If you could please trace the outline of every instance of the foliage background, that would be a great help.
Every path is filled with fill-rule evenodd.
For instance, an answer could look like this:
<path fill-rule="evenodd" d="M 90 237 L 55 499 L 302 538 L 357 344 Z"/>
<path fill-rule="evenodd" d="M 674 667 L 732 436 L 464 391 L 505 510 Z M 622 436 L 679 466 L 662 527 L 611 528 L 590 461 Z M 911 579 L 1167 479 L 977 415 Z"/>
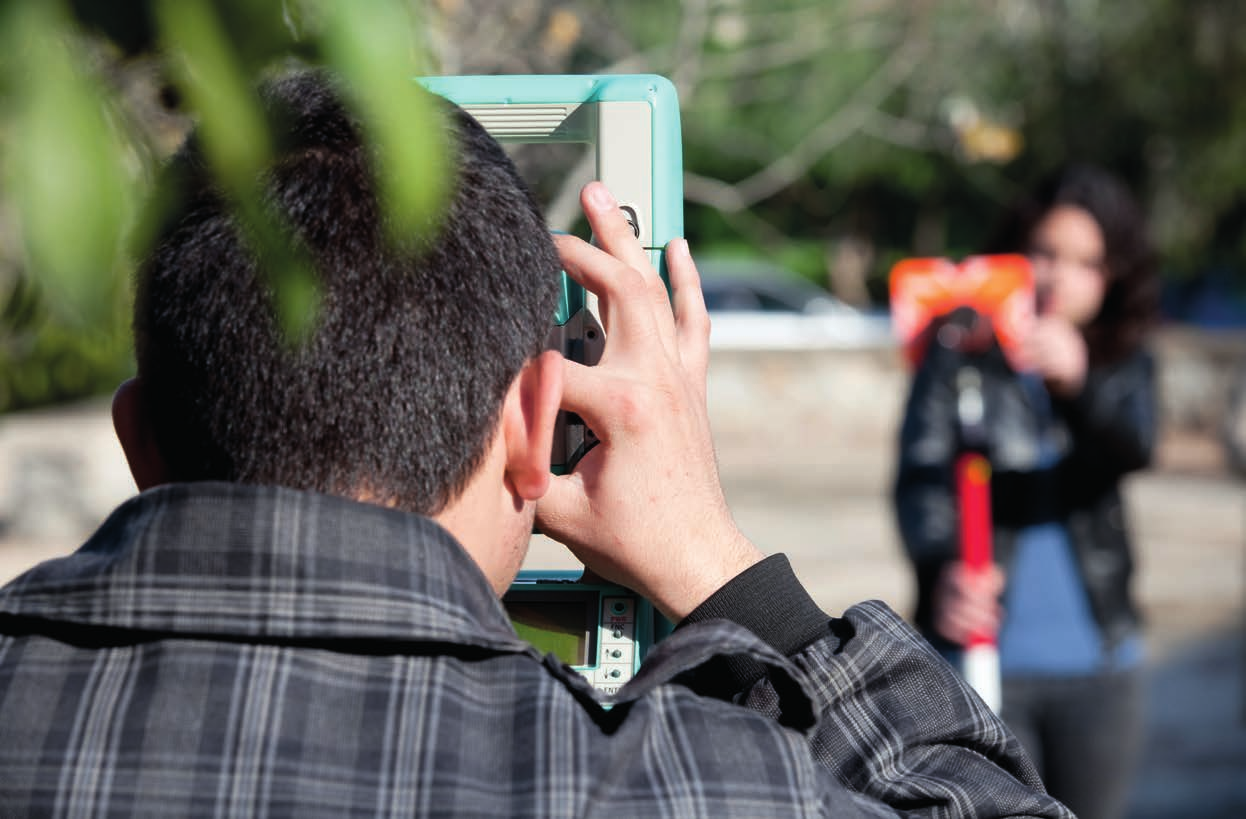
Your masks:
<path fill-rule="evenodd" d="M 0 148 L 5 169 L 0 197 L 0 412 L 106 392 L 131 371 L 127 321 L 130 271 L 144 244 L 140 207 L 156 170 L 196 120 L 219 135 L 216 168 L 260 240 L 270 230 L 247 185 L 265 150 L 264 128 L 245 93 L 250 77 L 291 57 L 330 64 L 349 79 L 364 117 L 410 169 L 391 193 L 396 213 L 435 210 L 441 158 L 418 102 L 404 101 L 403 88 L 413 74 L 655 72 L 671 77 L 680 91 L 684 133 L 687 234 L 697 253 L 775 259 L 853 303 L 879 303 L 891 263 L 911 253 L 964 255 L 979 244 L 1000 207 L 1047 169 L 1069 157 L 1100 162 L 1127 178 L 1145 204 L 1174 294 L 1217 276 L 1228 298 L 1241 297 L 1246 247 L 1246 39 L 1246 6 L 1227 0 L 817 0 L 576 0 L 377 0 L 352 4 L 320 0 L 0 0 Z M 558 157 L 535 155 L 519 159 L 548 198 L 550 222 L 565 228 L 574 222 L 574 193 L 583 174 Z M 314 309 L 315 291 L 293 258 L 272 282 L 293 333 Z"/>

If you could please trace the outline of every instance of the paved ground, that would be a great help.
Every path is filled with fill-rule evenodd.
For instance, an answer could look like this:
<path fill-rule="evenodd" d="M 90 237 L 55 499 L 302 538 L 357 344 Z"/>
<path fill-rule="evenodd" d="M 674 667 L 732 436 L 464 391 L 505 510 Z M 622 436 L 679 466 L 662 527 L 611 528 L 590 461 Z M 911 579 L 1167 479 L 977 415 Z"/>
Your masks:
<path fill-rule="evenodd" d="M 1204 439 L 1167 435 L 1157 469 L 1133 479 L 1127 488 L 1134 525 L 1140 536 L 1138 590 L 1150 622 L 1150 738 L 1130 819 L 1239 819 L 1246 816 L 1246 606 L 1246 483 L 1228 478 L 1220 464 L 1218 451 Z M 774 411 L 769 423 L 756 434 L 738 434 L 740 429 L 759 429 L 720 414 L 720 457 L 725 487 L 738 522 L 765 550 L 786 552 L 820 603 L 832 612 L 865 598 L 880 598 L 907 612 L 912 594 L 892 526 L 886 495 L 892 461 L 888 434 L 896 404 L 894 396 L 877 418 L 858 418 L 840 428 Z M 0 419 L 0 583 L 38 560 L 70 550 L 105 510 L 133 491 L 100 403 L 50 414 Z M 538 543 L 527 565 L 549 568 L 572 565 L 559 547 Z M 73 485 L 77 501 L 63 505 L 64 487 Z"/>

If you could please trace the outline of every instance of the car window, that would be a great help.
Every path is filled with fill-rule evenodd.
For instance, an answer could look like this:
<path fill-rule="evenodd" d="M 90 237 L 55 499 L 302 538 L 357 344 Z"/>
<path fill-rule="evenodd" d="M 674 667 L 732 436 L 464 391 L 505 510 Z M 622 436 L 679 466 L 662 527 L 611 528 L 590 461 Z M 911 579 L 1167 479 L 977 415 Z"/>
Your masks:
<path fill-rule="evenodd" d="M 761 308 L 758 298 L 754 293 L 745 288 L 707 284 L 703 288 L 703 293 L 707 309 L 711 311 L 756 310 Z"/>

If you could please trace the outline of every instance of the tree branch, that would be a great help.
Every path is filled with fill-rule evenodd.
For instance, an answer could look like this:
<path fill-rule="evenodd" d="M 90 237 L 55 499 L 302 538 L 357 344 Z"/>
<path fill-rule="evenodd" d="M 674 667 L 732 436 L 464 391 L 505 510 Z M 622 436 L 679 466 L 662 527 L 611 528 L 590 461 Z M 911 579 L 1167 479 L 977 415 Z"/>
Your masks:
<path fill-rule="evenodd" d="M 706 185 L 701 179 L 693 179 L 692 183 L 699 193 L 716 202 L 716 207 L 733 210 L 746 208 L 773 195 L 794 182 L 831 149 L 862 128 L 875 113 L 883 100 L 911 74 L 930 47 L 921 35 L 925 25 L 915 24 L 902 43 L 860 88 L 849 103 L 808 133 L 788 152 L 754 174 L 735 184 Z"/>
<path fill-rule="evenodd" d="M 882 110 L 876 110 L 861 124 L 861 132 L 880 140 L 901 147 L 917 149 L 928 149 L 936 143 L 930 137 L 929 128 L 921 122 L 894 116 Z"/>

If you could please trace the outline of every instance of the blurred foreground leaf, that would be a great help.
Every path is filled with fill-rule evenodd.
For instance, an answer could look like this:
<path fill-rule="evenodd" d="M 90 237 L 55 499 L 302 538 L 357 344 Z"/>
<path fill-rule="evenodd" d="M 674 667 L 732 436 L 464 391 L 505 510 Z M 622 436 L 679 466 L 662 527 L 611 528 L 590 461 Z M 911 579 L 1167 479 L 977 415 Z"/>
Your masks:
<path fill-rule="evenodd" d="M 250 240 L 266 263 L 262 268 L 275 299 L 275 307 L 286 341 L 296 347 L 315 325 L 320 301 L 318 284 L 310 265 L 298 257 L 282 239 L 281 227 L 264 207 L 261 176 L 271 157 L 271 139 L 256 93 L 253 77 L 248 78 L 245 57 L 235 51 L 214 5 L 206 0 L 160 0 L 158 7 L 158 19 L 166 50 L 172 55 L 177 81 L 199 118 L 198 136 L 215 177 L 230 198 Z"/>
<path fill-rule="evenodd" d="M 412 78 L 424 72 L 422 35 L 412 11 L 418 0 L 372 0 L 355 4 L 325 0 L 126 0 L 105 4 L 84 0 L 0 0 L 0 387 L 0 412 L 100 393 L 133 371 L 129 348 L 127 271 L 149 246 L 153 224 L 135 224 L 138 205 L 161 154 L 141 134 L 144 107 L 126 98 L 129 67 L 147 59 L 158 66 L 146 106 L 190 116 L 197 124 L 210 169 L 264 262 L 276 310 L 288 341 L 296 346 L 315 325 L 320 296 L 316 276 L 262 200 L 260 182 L 273 142 L 255 90 L 264 72 L 289 65 L 291 58 L 322 63 L 339 76 L 384 164 L 382 191 L 390 237 L 405 244 L 436 229 L 447 185 L 444 137 L 434 107 Z"/>
<path fill-rule="evenodd" d="M 377 151 L 386 161 L 380 183 L 391 238 L 403 242 L 432 230 L 444 198 L 443 139 L 430 103 L 411 77 L 417 70 L 414 20 L 407 5 L 397 0 L 375 0 L 365 3 L 258 4 L 203 0 L 159 0 L 158 18 L 167 51 L 175 57 L 178 81 L 200 120 L 200 136 L 213 170 L 227 192 L 262 259 L 287 341 L 297 346 L 315 326 L 321 295 L 311 264 L 293 249 L 276 218 L 264 208 L 260 177 L 271 157 L 272 143 L 255 91 L 254 78 L 265 66 L 290 51 L 299 33 L 293 30 L 296 20 L 322 24 L 305 32 L 344 83 Z M 220 15 L 241 9 L 256 22 L 241 52 L 232 46 L 237 39 Z M 280 30 L 272 25 L 277 9 L 289 28 Z"/>
<path fill-rule="evenodd" d="M 429 72 L 416 45 L 417 20 L 409 4 L 396 0 L 373 0 L 354 4 L 323 2 L 324 17 L 323 46 L 328 63 L 345 79 L 353 97 L 353 101 L 385 162 L 386 173 L 380 178 L 392 239 L 403 243 L 436 229 L 447 188 L 445 134 L 428 94 L 415 83 L 412 76 Z"/>
<path fill-rule="evenodd" d="M 236 197 L 254 194 L 257 176 L 270 156 L 269 136 L 259 110 L 252 84 L 228 41 L 213 4 L 204 0 L 161 0 L 157 7 L 159 24 L 178 84 L 197 116 L 199 134 L 212 169 L 223 186 Z"/>
<path fill-rule="evenodd" d="M 11 122 L 5 135 L 5 183 L 16 209 L 28 274 L 37 276 L 53 318 L 81 328 L 112 322 L 124 280 L 118 275 L 123 235 L 136 210 L 138 192 L 134 174 L 125 169 L 132 156 L 120 134 L 103 87 L 81 62 L 82 44 L 75 39 L 59 3 L 9 3 L 0 26 L 8 93 L 4 114 Z"/>

